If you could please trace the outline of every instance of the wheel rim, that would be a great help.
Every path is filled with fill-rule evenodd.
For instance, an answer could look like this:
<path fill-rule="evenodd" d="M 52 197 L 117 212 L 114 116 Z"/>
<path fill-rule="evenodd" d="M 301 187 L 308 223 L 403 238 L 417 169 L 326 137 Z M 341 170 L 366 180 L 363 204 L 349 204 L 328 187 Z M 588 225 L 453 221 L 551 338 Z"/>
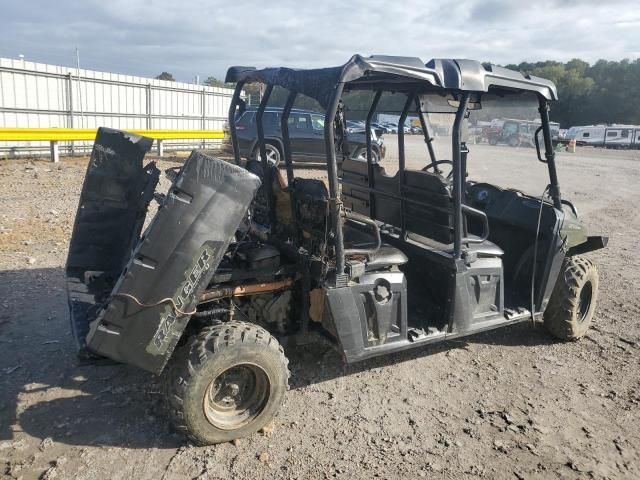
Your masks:
<path fill-rule="evenodd" d="M 358 160 L 367 161 L 366 149 L 362 149 L 357 153 L 359 153 L 356 158 Z M 375 163 L 378 161 L 376 152 L 372 151 L 372 162 Z"/>
<path fill-rule="evenodd" d="M 233 366 L 220 374 L 208 385 L 204 398 L 204 413 L 210 423 L 216 427 L 225 430 L 234 430 L 242 427 L 251 422 L 262 413 L 269 400 L 270 382 L 268 375 L 263 369 L 254 364 L 247 363 Z"/>
<path fill-rule="evenodd" d="M 271 164 L 272 165 L 277 166 L 279 163 L 280 159 L 278 150 L 270 146 L 267 146 L 266 149 L 267 162 Z"/>
<path fill-rule="evenodd" d="M 587 317 L 590 310 L 592 301 L 593 293 L 593 288 L 591 282 L 587 281 L 583 286 L 580 293 L 577 310 L 579 323 L 582 323 Z"/>

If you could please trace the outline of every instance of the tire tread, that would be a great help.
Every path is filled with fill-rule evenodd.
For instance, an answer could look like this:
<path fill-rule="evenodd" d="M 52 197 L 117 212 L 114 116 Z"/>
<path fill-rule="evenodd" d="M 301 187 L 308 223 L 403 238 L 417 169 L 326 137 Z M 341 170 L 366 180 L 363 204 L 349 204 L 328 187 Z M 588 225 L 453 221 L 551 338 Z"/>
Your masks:
<path fill-rule="evenodd" d="M 183 409 L 186 392 L 190 381 L 197 376 L 200 370 L 211 357 L 221 354 L 225 350 L 232 348 L 238 343 L 253 343 L 262 345 L 277 354 L 286 370 L 287 386 L 290 377 L 289 362 L 281 345 L 269 332 L 257 325 L 239 321 L 231 321 L 203 328 L 199 333 L 195 335 L 179 350 L 175 354 L 165 376 L 165 396 L 167 401 L 170 418 L 176 430 L 184 435 L 196 444 L 203 445 L 202 440 L 192 434 L 187 425 Z"/>

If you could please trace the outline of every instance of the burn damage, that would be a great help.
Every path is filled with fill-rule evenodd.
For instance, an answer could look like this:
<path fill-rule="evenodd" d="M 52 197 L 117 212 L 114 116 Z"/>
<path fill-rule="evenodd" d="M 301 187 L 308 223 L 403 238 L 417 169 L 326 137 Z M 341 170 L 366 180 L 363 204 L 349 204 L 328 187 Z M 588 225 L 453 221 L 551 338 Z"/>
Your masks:
<path fill-rule="evenodd" d="M 98 134 L 82 193 L 67 266 L 67 277 L 73 329 L 78 345 L 83 352 L 103 356 L 159 373 L 169 358 L 189 319 L 188 313 L 193 311 L 227 249 L 260 184 L 256 176 L 239 167 L 194 151 L 176 175 L 166 196 L 162 197 L 158 212 L 144 233 L 140 235 L 149 203 L 153 196 L 159 172 L 153 163 L 142 168 L 142 159 L 153 143 L 148 139 L 102 128 Z"/>
<path fill-rule="evenodd" d="M 101 304 L 106 300 L 139 238 L 147 210 L 159 178 L 159 171 L 153 162 L 143 167 L 143 158 L 152 146 L 152 139 L 106 128 L 100 128 L 97 134 L 82 190 L 69 250 L 66 271 L 72 330 L 80 352 L 86 353 L 86 336 L 89 330 L 89 319 L 94 318 Z"/>

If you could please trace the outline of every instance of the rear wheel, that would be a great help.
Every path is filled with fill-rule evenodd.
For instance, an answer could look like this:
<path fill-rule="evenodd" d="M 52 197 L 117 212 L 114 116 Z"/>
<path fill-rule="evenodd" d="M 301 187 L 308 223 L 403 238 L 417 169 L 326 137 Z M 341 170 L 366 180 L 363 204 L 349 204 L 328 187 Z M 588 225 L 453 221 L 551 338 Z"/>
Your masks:
<path fill-rule="evenodd" d="M 367 159 L 366 148 L 362 148 L 358 150 L 354 156 L 357 160 L 366 161 L 367 161 Z M 377 151 L 373 149 L 372 150 L 372 163 L 378 163 L 379 161 L 379 155 Z"/>
<path fill-rule="evenodd" d="M 508 138 L 508 145 L 515 148 L 516 147 L 520 146 L 521 142 L 518 136 L 514 135 Z"/>
<path fill-rule="evenodd" d="M 547 308 L 544 314 L 545 327 L 555 336 L 563 340 L 576 340 L 584 336 L 590 326 L 596 305 L 599 281 L 597 268 L 591 261 L 579 256 L 573 256 L 565 259 Z"/>
<path fill-rule="evenodd" d="M 266 152 L 267 162 L 275 166 L 279 165 L 281 161 L 281 154 L 279 149 L 274 145 L 270 143 L 266 143 L 265 148 Z M 259 145 L 257 146 L 254 152 L 253 158 L 257 159 L 261 158 Z"/>
<path fill-rule="evenodd" d="M 288 362 L 282 348 L 274 337 L 261 327 L 248 323 L 234 321 L 203 329 L 178 351 L 167 372 L 165 382 L 170 415 L 177 430 L 183 433 L 199 445 L 214 444 L 248 436 L 260 430 L 273 418 L 283 402 L 289 379 Z"/>

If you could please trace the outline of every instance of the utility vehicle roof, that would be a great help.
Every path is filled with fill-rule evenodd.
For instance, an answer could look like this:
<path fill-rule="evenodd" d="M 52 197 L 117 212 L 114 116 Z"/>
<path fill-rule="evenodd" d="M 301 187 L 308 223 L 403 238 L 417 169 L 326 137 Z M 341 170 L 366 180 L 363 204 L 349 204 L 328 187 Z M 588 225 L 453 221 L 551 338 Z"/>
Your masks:
<path fill-rule="evenodd" d="M 317 69 L 293 69 L 284 67 L 259 69 L 252 67 L 234 66 L 229 68 L 226 77 L 226 82 L 266 83 L 280 86 L 315 99 L 326 109 L 330 101 L 336 84 L 344 81 L 346 89 L 379 90 L 401 92 L 457 91 L 484 92 L 492 91 L 517 92 L 529 91 L 537 93 L 549 100 L 557 100 L 557 93 L 554 82 L 493 65 L 484 65 L 477 61 L 458 59 L 434 59 L 425 64 L 422 60 L 416 57 L 382 56 L 365 57 L 355 54 L 348 62 L 340 66 Z"/>

